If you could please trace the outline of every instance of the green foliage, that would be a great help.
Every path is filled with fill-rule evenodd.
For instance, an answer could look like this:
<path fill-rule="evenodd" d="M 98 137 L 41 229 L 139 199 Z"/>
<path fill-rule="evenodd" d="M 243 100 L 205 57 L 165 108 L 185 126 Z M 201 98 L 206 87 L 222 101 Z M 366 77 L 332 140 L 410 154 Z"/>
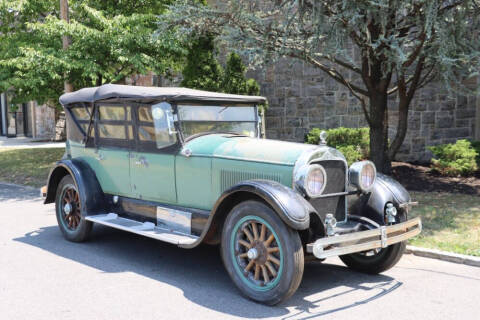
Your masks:
<path fill-rule="evenodd" d="M 252 95 L 259 95 L 260 91 L 260 88 L 257 82 L 253 79 L 246 79 L 245 77 L 246 67 L 243 63 L 239 55 L 235 53 L 230 53 L 227 59 L 225 70 L 221 87 L 223 92 L 235 94 Z"/>
<path fill-rule="evenodd" d="M 250 64 L 262 67 L 284 58 L 297 59 L 315 68 L 345 87 L 359 102 L 371 131 L 372 150 L 377 151 L 371 156 L 379 171 L 388 173 L 391 159 L 395 157 L 405 138 L 407 130 L 409 108 L 416 91 L 432 81 L 441 80 L 450 93 L 471 92 L 480 88 L 470 86 L 463 80 L 480 74 L 480 42 L 478 38 L 480 7 L 477 0 L 446 1 L 442 0 L 393 0 L 363 1 L 341 0 L 308 1 L 246 0 L 225 0 L 218 6 L 198 6 L 191 0 L 177 0 L 169 9 L 168 14 L 159 21 L 159 30 L 170 30 L 174 26 L 179 35 L 210 33 L 217 35 L 228 48 L 233 48 L 243 56 L 248 57 Z M 399 120 L 395 136 L 389 145 L 387 137 L 389 130 L 386 120 L 393 104 L 389 104 L 386 96 L 397 96 Z"/>
<path fill-rule="evenodd" d="M 327 145 L 335 148 L 342 152 L 350 165 L 353 162 L 366 159 L 369 157 L 369 128 L 350 128 L 341 127 L 327 130 Z M 306 135 L 306 142 L 310 144 L 318 144 L 320 141 L 320 134 L 322 130 L 318 128 L 314 128 Z"/>
<path fill-rule="evenodd" d="M 156 37 L 157 19 L 166 9 L 166 5 L 171 4 L 172 0 L 154 1 L 150 0 L 94 1 L 69 0 L 70 25 L 59 19 L 59 0 L 6 0 L 0 2 L 0 79 L 0 91 L 12 90 L 13 103 L 36 100 L 40 103 L 49 102 L 56 105 L 58 97 L 63 91 L 63 83 L 66 79 L 77 89 L 88 86 L 122 82 L 127 76 L 146 73 L 152 71 L 158 74 L 165 74 L 174 69 L 178 69 L 185 53 L 180 42 L 184 40 L 166 31 L 161 37 Z M 69 36 L 71 40 L 70 48 L 62 50 L 62 36 Z"/>
<path fill-rule="evenodd" d="M 182 86 L 189 88 L 211 91 L 221 91 L 221 86 L 223 75 L 223 70 L 220 64 L 215 57 L 216 52 L 214 44 L 214 38 L 211 36 L 201 36 L 191 43 L 187 56 L 187 63 L 182 72 L 183 76 Z"/>
<path fill-rule="evenodd" d="M 480 141 L 472 141 L 471 143 L 474 150 L 476 151 L 477 155 L 476 159 L 477 165 L 480 169 Z"/>
<path fill-rule="evenodd" d="M 476 161 L 478 154 L 472 146 L 472 144 L 467 140 L 462 139 L 457 141 L 455 144 L 447 144 L 435 146 L 431 146 L 428 148 L 434 155 L 436 159 L 432 159 L 432 169 L 444 175 L 453 176 L 460 176 L 458 175 L 467 176 L 473 174 L 478 168 Z"/>
<path fill-rule="evenodd" d="M 198 37 L 192 44 L 189 49 L 187 57 L 187 62 L 183 71 L 183 79 L 181 85 L 190 88 L 244 95 L 260 95 L 260 88 L 255 79 L 248 79 L 245 77 L 246 67 L 237 53 L 230 53 L 227 58 L 225 69 L 223 69 L 216 57 L 216 52 L 213 35 Z"/>

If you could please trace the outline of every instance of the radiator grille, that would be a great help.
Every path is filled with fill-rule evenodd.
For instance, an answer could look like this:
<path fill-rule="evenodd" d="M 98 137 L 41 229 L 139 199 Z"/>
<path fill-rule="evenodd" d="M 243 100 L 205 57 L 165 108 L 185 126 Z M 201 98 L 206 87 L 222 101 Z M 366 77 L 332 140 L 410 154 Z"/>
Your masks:
<path fill-rule="evenodd" d="M 334 193 L 345 192 L 346 174 L 346 169 L 343 161 L 332 160 L 328 160 L 317 163 L 324 167 L 327 175 L 327 184 L 323 193 L 325 195 Z M 345 220 L 345 196 L 336 196 L 338 197 L 333 197 L 310 199 L 310 202 L 320 215 L 324 218 L 327 213 L 332 213 L 338 221 Z"/>
<path fill-rule="evenodd" d="M 236 184 L 240 182 L 245 180 L 258 179 L 272 180 L 281 183 L 281 175 L 274 173 L 268 173 L 250 172 L 230 170 L 221 170 L 220 184 L 222 192 Z"/>

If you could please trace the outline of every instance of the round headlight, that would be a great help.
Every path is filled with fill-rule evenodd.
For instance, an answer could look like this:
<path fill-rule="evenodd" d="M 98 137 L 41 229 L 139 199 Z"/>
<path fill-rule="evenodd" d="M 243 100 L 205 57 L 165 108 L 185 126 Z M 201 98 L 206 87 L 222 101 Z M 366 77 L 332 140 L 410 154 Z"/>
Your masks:
<path fill-rule="evenodd" d="M 306 192 L 309 197 L 313 197 L 321 195 L 325 189 L 327 177 L 324 168 L 320 165 L 310 165 L 305 178 L 304 184 L 304 188 Z"/>
<path fill-rule="evenodd" d="M 370 161 L 363 161 L 359 162 L 356 162 L 352 164 L 349 170 L 349 175 L 350 183 L 354 185 L 363 191 L 369 191 L 375 183 L 376 177 L 376 168 L 374 164 Z"/>

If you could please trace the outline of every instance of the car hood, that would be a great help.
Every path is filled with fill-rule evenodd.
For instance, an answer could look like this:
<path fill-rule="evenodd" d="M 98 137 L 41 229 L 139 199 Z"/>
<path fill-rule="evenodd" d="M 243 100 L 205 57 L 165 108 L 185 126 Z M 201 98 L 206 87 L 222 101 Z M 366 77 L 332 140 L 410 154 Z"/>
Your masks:
<path fill-rule="evenodd" d="M 312 145 L 274 140 L 245 137 L 228 134 L 210 134 L 195 138 L 187 142 L 184 148 L 189 148 L 194 156 L 207 156 L 232 159 L 280 164 L 290 165 L 294 165 L 296 161 L 304 151 L 317 149 L 317 146 Z"/>

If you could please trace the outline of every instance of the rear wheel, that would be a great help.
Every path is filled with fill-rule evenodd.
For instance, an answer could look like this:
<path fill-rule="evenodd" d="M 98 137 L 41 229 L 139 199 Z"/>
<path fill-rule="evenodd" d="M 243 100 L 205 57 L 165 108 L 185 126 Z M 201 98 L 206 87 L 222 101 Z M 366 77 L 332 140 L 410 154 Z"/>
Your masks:
<path fill-rule="evenodd" d="M 271 305 L 276 304 L 288 298 L 297 290 L 303 275 L 304 262 L 303 249 L 298 232 L 286 226 L 274 211 L 269 207 L 259 201 L 246 201 L 234 207 L 226 219 L 223 229 L 221 247 L 222 257 L 227 271 L 235 284 L 245 296 L 256 301 Z"/>
<path fill-rule="evenodd" d="M 406 242 L 402 242 L 400 243 L 394 244 L 383 249 L 369 251 L 340 256 L 340 258 L 348 267 L 361 272 L 372 274 L 377 274 L 385 271 L 393 267 L 401 258 L 405 250 Z"/>
<path fill-rule="evenodd" d="M 77 242 L 81 242 L 87 239 L 91 231 L 93 223 L 84 219 L 81 214 L 81 208 L 82 204 L 80 200 L 80 195 L 77 187 L 72 177 L 67 174 L 60 182 L 57 189 L 56 198 L 56 216 L 59 227 L 62 233 L 67 240 Z"/>

